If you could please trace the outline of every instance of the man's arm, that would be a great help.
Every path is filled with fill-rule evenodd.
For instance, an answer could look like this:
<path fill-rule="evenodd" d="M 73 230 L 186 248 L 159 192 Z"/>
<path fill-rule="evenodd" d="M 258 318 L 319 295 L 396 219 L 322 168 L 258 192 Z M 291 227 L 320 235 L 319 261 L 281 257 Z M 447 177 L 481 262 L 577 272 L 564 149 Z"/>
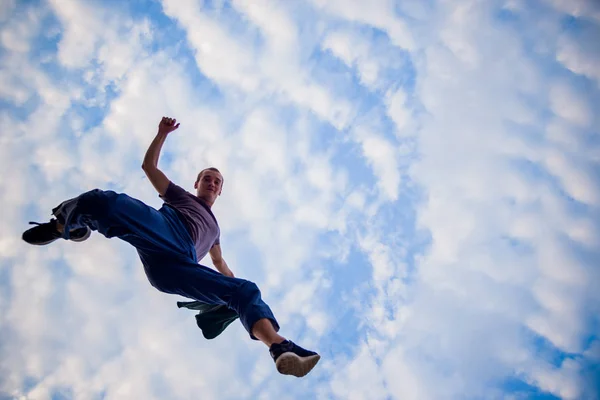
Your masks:
<path fill-rule="evenodd" d="M 179 127 L 179 123 L 176 124 L 176 120 L 174 119 L 163 117 L 159 124 L 158 133 L 150 145 L 146 153 L 142 164 L 142 168 L 146 174 L 146 175 L 154 187 L 161 196 L 165 194 L 170 181 L 162 171 L 158 167 L 158 161 L 162 147 L 169 133 L 175 130 Z"/>
<path fill-rule="evenodd" d="M 234 275 L 223 258 L 222 255 L 221 249 L 218 243 L 211 248 L 209 252 L 213 263 L 219 272 L 225 275 L 230 277 L 234 277 Z"/>

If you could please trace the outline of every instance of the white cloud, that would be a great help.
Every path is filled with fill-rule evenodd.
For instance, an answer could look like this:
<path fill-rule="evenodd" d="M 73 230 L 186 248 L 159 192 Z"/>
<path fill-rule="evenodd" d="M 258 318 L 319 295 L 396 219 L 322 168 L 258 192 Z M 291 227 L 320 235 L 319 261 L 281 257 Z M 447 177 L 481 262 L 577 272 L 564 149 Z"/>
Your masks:
<path fill-rule="evenodd" d="M 119 13 L 112 14 L 106 9 L 90 3 L 86 3 L 75 0 L 51 0 L 50 4 L 62 27 L 57 55 L 58 61 L 65 67 L 75 69 L 88 68 L 88 78 L 99 81 L 93 83 L 98 85 L 100 90 L 104 91 L 103 87 L 111 82 L 120 80 L 129 69 L 145 54 L 143 47 L 151 38 L 150 28 L 146 21 L 134 22 L 126 17 Z M 98 67 L 94 68 L 91 62 L 95 62 Z"/>
<path fill-rule="evenodd" d="M 558 83 L 551 88 L 550 95 L 550 106 L 554 113 L 568 121 L 576 125 L 586 127 L 589 125 L 592 120 L 592 111 L 587 101 L 580 95 L 578 95 L 572 87 L 563 83 Z"/>
<path fill-rule="evenodd" d="M 392 278 L 404 278 L 403 271 L 395 261 L 393 256 L 394 252 L 391 248 L 382 242 L 382 238 L 374 231 L 365 232 L 358 240 L 359 245 L 366 254 L 373 270 L 372 275 L 373 284 L 377 287 L 385 286 L 389 285 Z"/>
<path fill-rule="evenodd" d="M 381 369 L 390 394 L 396 398 L 402 398 L 407 400 L 425 398 L 429 397 L 427 386 L 420 378 L 418 372 L 414 370 L 410 362 L 406 362 L 406 357 L 400 346 L 396 346 L 390 352 L 386 354 L 382 362 Z"/>
<path fill-rule="evenodd" d="M 375 55 L 371 49 L 371 44 L 368 39 L 357 33 L 349 31 L 334 31 L 326 36 L 322 43 L 323 48 L 330 51 L 337 57 L 350 67 L 356 66 L 361 83 L 372 89 L 376 88 L 378 81 L 378 77 L 381 66 L 381 59 Z"/>
<path fill-rule="evenodd" d="M 595 244 L 600 240 L 598 229 L 592 222 L 590 219 L 575 218 L 571 218 L 565 221 L 565 231 L 571 239 L 578 242 L 591 249 L 593 249 Z"/>
<path fill-rule="evenodd" d="M 595 205 L 600 201 L 600 196 L 599 189 L 593 177 L 587 171 L 586 164 L 578 160 L 566 156 L 563 152 L 552 150 L 546 156 L 544 162 L 550 172 L 556 176 L 567 193 L 573 198 L 586 204 Z"/>
<path fill-rule="evenodd" d="M 348 363 L 342 373 L 336 376 L 331 383 L 332 394 L 338 398 L 357 400 L 380 398 L 386 398 L 387 392 L 384 381 L 381 376 L 381 368 L 372 354 L 371 350 L 368 345 L 363 344 L 359 349 L 353 360 Z"/>
<path fill-rule="evenodd" d="M 359 23 L 374 27 L 385 31 L 394 45 L 409 50 L 413 50 L 415 46 L 413 37 L 405 22 L 395 11 L 392 3 L 386 0 L 379 0 L 371 2 L 367 4 L 358 0 L 345 1 L 343 0 L 327 1 L 323 0 L 311 0 L 312 4 L 319 9 L 321 9 L 341 19 Z"/>
<path fill-rule="evenodd" d="M 18 18 L 14 18 L 4 25 L 0 32 L 0 41 L 5 49 L 15 52 L 22 53 L 26 53 L 30 51 L 30 41 L 32 37 L 36 35 L 39 28 L 40 21 L 45 15 L 45 9 L 28 8 L 18 15 Z M 15 6 L 10 1 L 2 12 L 10 13 L 10 9 Z M 4 19 L 0 15 L 0 20 Z"/>
<path fill-rule="evenodd" d="M 366 127 L 357 127 L 354 132 L 354 138 L 361 146 L 363 155 L 377 178 L 377 184 L 380 194 L 385 200 L 392 201 L 397 201 L 400 182 L 400 170 L 397 147 L 387 139 L 376 133 Z"/>
<path fill-rule="evenodd" d="M 582 390 L 577 363 L 567 358 L 558 369 L 550 366 L 542 366 L 536 367 L 532 373 L 532 381 L 543 390 L 551 393 L 555 393 L 562 398 L 567 399 L 578 399 Z"/>
<path fill-rule="evenodd" d="M 187 40 L 195 50 L 196 63 L 203 73 L 218 83 L 229 85 L 233 84 L 246 91 L 256 90 L 261 84 L 261 78 L 252 59 L 252 45 L 248 38 L 238 37 L 232 38 L 225 28 L 202 12 L 199 2 L 190 1 L 164 1 L 163 6 L 166 14 L 176 19 L 187 32 Z"/>
<path fill-rule="evenodd" d="M 558 41 L 557 60 L 572 72 L 586 76 L 590 79 L 595 80 L 598 85 L 600 85 L 600 48 L 597 38 L 600 32 L 597 26 L 593 26 L 586 29 L 578 35 L 568 34 L 563 35 Z"/>
<path fill-rule="evenodd" d="M 268 8 L 268 2 L 254 3 L 246 9 L 243 2 L 235 3 L 254 23 L 258 25 L 266 37 L 270 46 L 263 50 L 257 48 L 250 41 L 249 37 L 241 34 L 233 35 L 216 21 L 214 21 L 193 2 L 174 2 L 166 0 L 163 5 L 167 14 L 177 20 L 186 31 L 188 40 L 196 55 L 195 59 L 200 71 L 218 83 L 248 92 L 254 92 L 255 96 L 270 96 L 280 93 L 284 94 L 285 99 L 312 111 L 339 129 L 344 128 L 349 121 L 350 105 L 342 98 L 337 98 L 325 88 L 312 80 L 299 64 L 299 60 L 288 52 L 281 52 L 281 48 L 295 48 L 295 36 L 293 27 L 288 27 L 283 35 L 274 35 L 270 20 L 271 13 L 276 13 L 283 21 L 288 20 L 284 10 L 279 8 Z"/>
<path fill-rule="evenodd" d="M 392 92 L 388 92 L 386 97 L 387 105 L 387 115 L 393 120 L 396 125 L 396 132 L 399 137 L 404 137 L 414 135 L 414 130 L 407 129 L 412 119 L 411 112 L 407 105 L 407 101 L 408 101 L 406 92 L 401 88 L 400 88 Z"/>
<path fill-rule="evenodd" d="M 591 18 L 600 21 L 600 7 L 594 1 L 580 0 L 544 0 L 544 2 L 554 7 L 557 11 L 571 15 L 578 18 Z"/>
<path fill-rule="evenodd" d="M 92 59 L 95 51 L 99 42 L 103 40 L 103 32 L 106 32 L 104 23 L 109 21 L 103 9 L 84 4 L 75 0 L 51 0 L 50 3 L 53 11 L 62 24 L 62 33 L 58 48 L 58 58 L 61 63 L 66 66 L 76 68 L 86 67 Z"/>
<path fill-rule="evenodd" d="M 282 5 L 272 0 L 261 0 L 250 3 L 240 0 L 233 0 L 234 7 L 248 17 L 250 21 L 262 31 L 273 54 L 282 57 L 284 52 L 286 57 L 296 57 L 296 52 L 297 48 L 300 44 L 298 40 L 298 33 L 296 27 L 296 23 L 288 12 Z"/>
<path fill-rule="evenodd" d="M 472 2 L 466 2 L 453 8 L 446 22 L 448 26 L 441 29 L 440 36 L 443 42 L 460 61 L 463 62 L 468 69 L 476 68 L 480 61 L 479 59 L 480 55 L 478 50 L 475 45 L 474 41 L 475 37 L 472 30 L 475 27 L 469 21 L 470 17 L 475 11 L 476 4 Z"/>

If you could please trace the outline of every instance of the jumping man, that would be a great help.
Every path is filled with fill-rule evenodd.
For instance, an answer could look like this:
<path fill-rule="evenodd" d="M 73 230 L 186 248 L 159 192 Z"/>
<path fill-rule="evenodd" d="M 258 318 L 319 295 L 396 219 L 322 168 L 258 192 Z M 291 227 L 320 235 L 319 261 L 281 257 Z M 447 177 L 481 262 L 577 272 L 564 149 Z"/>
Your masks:
<path fill-rule="evenodd" d="M 235 278 L 222 256 L 220 244 L 220 229 L 211 208 L 221 192 L 223 181 L 221 173 L 215 168 L 204 169 L 198 175 L 194 186 L 196 194 L 191 194 L 171 181 L 157 166 L 162 146 L 168 135 L 180 126 L 175 119 L 163 117 L 159 125 L 158 132 L 147 151 L 141 167 L 165 204 L 157 210 L 125 194 L 95 189 L 63 202 L 52 210 L 53 219 L 46 223 L 31 223 L 37 225 L 23 233 L 22 239 L 33 245 L 46 245 L 60 238 L 80 243 L 90 237 L 92 231 L 97 231 L 108 238 L 117 237 L 131 244 L 136 248 L 150 283 L 160 291 L 183 296 L 209 305 L 224 305 L 238 314 L 243 325 L 252 339 L 261 341 L 268 346 L 277 369 L 282 374 L 302 377 L 312 370 L 321 357 L 317 353 L 304 349 L 278 334 L 279 325 L 268 305 L 262 300 L 260 291 L 256 284 L 247 280 Z M 209 252 L 213 263 L 219 272 L 197 263 Z"/>

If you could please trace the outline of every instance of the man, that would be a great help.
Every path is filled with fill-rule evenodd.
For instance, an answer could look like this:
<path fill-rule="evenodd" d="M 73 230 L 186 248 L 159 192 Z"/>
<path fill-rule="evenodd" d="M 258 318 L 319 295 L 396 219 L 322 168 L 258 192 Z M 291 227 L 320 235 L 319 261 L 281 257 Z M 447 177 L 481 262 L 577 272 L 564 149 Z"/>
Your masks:
<path fill-rule="evenodd" d="M 300 377 L 305 376 L 321 358 L 318 354 L 300 347 L 278 334 L 279 326 L 269 307 L 262 301 L 260 291 L 254 283 L 246 280 L 235 278 L 222 256 L 220 244 L 220 229 L 211 208 L 221 192 L 224 178 L 216 168 L 208 168 L 200 172 L 195 183 L 196 195 L 189 193 L 169 180 L 157 166 L 162 146 L 168 135 L 180 126 L 175 119 L 163 117 L 159 125 L 158 132 L 147 151 L 142 166 L 148 178 L 165 203 L 157 210 L 127 195 L 96 189 L 64 202 L 52 210 L 54 218 L 46 223 L 31 223 L 37 225 L 23 233 L 23 240 L 33 245 L 46 245 L 60 238 L 77 242 L 85 241 L 94 230 L 108 238 L 117 237 L 133 245 L 137 250 L 150 283 L 161 292 L 179 295 L 212 305 L 224 305 L 235 311 L 252 339 L 261 341 L 267 345 L 279 373 Z M 208 253 L 219 272 L 197 263 Z"/>

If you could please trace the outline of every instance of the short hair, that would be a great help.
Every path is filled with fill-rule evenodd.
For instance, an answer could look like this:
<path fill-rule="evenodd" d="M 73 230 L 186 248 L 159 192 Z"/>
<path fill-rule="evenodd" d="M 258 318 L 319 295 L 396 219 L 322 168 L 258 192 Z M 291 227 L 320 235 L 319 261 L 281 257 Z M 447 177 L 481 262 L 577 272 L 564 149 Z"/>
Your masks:
<path fill-rule="evenodd" d="M 201 178 L 203 173 L 210 170 L 211 171 L 217 172 L 222 175 L 222 174 L 217 168 L 213 167 L 209 167 L 200 171 L 200 172 L 197 177 L 197 183 Z M 224 182 L 224 177 L 222 180 L 221 186 L 222 186 Z"/>

